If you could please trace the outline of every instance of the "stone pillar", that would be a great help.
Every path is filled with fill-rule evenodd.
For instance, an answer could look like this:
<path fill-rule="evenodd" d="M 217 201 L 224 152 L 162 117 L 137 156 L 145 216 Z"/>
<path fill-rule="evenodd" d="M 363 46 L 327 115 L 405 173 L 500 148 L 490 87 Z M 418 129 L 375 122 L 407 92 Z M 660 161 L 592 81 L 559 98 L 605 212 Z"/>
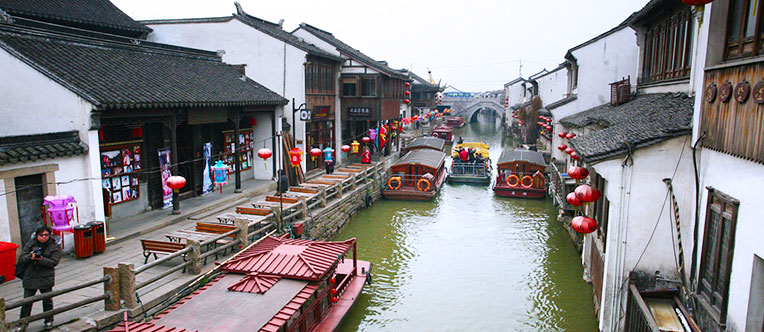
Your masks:
<path fill-rule="evenodd" d="M 341 199 L 343 196 L 343 192 L 344 188 L 343 188 L 344 186 L 342 181 L 341 181 L 337 183 L 338 189 L 338 193 L 337 191 L 338 196 L 337 197 Z"/>
<path fill-rule="evenodd" d="M 119 280 L 120 276 L 118 268 L 108 267 L 104 267 L 103 270 L 104 276 L 110 276 L 111 280 L 104 283 L 104 293 L 110 294 L 110 298 L 104 299 L 105 310 L 110 311 L 116 311 L 120 310 L 120 285 Z"/>
<path fill-rule="evenodd" d="M 0 297 L 0 332 L 5 332 L 7 331 L 6 320 L 6 305 L 4 297 Z"/>
<path fill-rule="evenodd" d="M 201 252 L 200 245 L 198 241 L 192 240 L 187 239 L 186 245 L 191 248 L 187 255 L 187 260 L 191 262 L 187 267 L 186 271 L 190 274 L 201 274 Z"/>
<path fill-rule="evenodd" d="M 274 215 L 275 217 L 275 225 L 276 223 L 278 233 L 280 233 L 282 228 L 281 210 L 277 207 L 270 207 L 270 209 Z"/>
<path fill-rule="evenodd" d="M 356 184 L 357 178 L 355 173 L 353 173 L 352 176 L 352 183 L 351 187 L 354 191 L 356 188 Z"/>
<path fill-rule="evenodd" d="M 327 205 L 327 197 L 326 188 L 324 187 L 323 186 L 320 190 L 321 202 L 320 206 L 322 207 L 326 207 Z"/>
<path fill-rule="evenodd" d="M 239 229 L 239 233 L 237 234 L 236 239 L 240 240 L 240 246 L 243 248 L 248 246 L 248 234 L 249 224 L 248 220 L 239 218 L 235 218 L 234 221 L 234 225 Z"/>
<path fill-rule="evenodd" d="M 136 295 L 136 278 L 134 264 L 130 263 L 118 263 L 119 277 L 119 292 L 121 300 L 124 301 L 125 307 L 129 308 L 133 308 L 137 306 Z"/>

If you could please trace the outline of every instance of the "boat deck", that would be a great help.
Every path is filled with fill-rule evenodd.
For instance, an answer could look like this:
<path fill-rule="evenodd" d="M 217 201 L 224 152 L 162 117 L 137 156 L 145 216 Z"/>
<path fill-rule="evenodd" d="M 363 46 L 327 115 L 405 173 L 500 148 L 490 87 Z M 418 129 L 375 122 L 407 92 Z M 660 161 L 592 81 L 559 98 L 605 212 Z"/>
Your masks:
<path fill-rule="evenodd" d="M 367 274 L 360 271 L 371 272 L 372 264 L 366 261 L 358 260 L 358 270 L 355 277 L 350 282 L 336 303 L 329 310 L 319 324 L 318 324 L 310 331 L 315 332 L 336 331 L 342 322 L 347 313 L 355 303 L 363 287 L 367 280 Z M 337 274 L 349 274 L 352 270 L 352 260 L 347 260 L 337 266 Z"/>

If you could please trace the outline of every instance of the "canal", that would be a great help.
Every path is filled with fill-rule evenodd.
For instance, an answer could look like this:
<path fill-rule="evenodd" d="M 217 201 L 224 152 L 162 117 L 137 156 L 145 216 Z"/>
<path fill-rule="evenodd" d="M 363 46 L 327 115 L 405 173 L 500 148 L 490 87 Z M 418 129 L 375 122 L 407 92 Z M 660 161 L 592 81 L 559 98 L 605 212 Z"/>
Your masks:
<path fill-rule="evenodd" d="M 488 186 L 454 185 L 446 184 L 433 202 L 392 201 L 383 199 L 358 214 L 335 236 L 335 241 L 354 237 L 358 239 L 359 258 L 373 262 L 373 283 L 366 287 L 339 331 L 596 331 L 591 287 L 583 281 L 580 258 L 563 227 L 556 220 L 556 210 L 549 200 L 527 200 L 496 197 Z M 483 117 L 479 123 L 468 124 L 455 132 L 454 137 L 462 136 L 465 141 L 482 141 L 490 144 L 494 168 L 502 149 L 512 148 L 511 143 L 502 140 L 502 126 L 491 117 Z"/>

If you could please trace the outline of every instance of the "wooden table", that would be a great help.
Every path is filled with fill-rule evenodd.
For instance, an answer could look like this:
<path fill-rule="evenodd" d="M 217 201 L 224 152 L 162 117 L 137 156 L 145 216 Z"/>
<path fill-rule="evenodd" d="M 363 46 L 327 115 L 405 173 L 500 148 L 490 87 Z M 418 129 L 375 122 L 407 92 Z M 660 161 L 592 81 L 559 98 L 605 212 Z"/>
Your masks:
<path fill-rule="evenodd" d="M 227 212 L 229 213 L 224 213 L 217 216 L 217 218 L 221 223 L 234 225 L 236 219 L 243 219 L 248 221 L 248 225 L 252 226 L 251 225 L 259 223 L 264 220 L 270 218 L 267 216 L 251 215 L 247 214 L 243 214 L 232 212 Z"/>

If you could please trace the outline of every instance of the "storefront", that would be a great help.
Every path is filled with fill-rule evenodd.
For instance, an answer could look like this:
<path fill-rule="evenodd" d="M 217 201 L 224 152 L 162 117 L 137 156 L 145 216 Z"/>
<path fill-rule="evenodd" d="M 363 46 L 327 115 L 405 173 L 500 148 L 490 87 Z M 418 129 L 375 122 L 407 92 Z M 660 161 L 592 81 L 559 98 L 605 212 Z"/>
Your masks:
<path fill-rule="evenodd" d="M 317 106 L 312 109 L 311 120 L 306 125 L 307 148 L 309 149 L 318 148 L 322 150 L 328 146 L 329 146 L 337 150 L 334 144 L 334 115 L 333 108 L 329 106 Z M 323 153 L 322 155 L 306 163 L 308 172 L 309 171 L 323 166 Z"/>

